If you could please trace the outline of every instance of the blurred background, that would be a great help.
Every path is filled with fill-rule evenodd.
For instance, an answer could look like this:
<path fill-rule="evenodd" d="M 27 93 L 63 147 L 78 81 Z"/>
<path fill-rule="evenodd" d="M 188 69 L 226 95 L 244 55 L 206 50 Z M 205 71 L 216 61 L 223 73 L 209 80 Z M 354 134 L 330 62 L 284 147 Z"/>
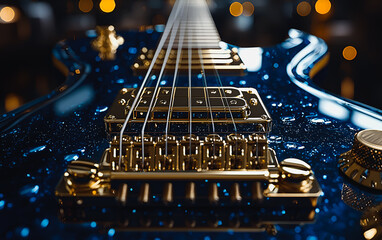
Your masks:
<path fill-rule="evenodd" d="M 208 0 L 210 9 L 222 39 L 226 42 L 240 46 L 270 46 L 286 39 L 288 29 L 296 28 L 323 38 L 327 43 L 332 56 L 324 79 L 316 83 L 330 92 L 382 109 L 382 78 L 379 73 L 382 61 L 382 0 L 256 0 L 248 1 Z M 0 1 L 0 114 L 10 111 L 30 101 L 48 93 L 60 85 L 66 78 L 53 66 L 51 50 L 58 40 L 78 38 L 84 36 L 86 30 L 94 29 L 96 25 L 113 24 L 118 31 L 132 29 L 143 29 L 147 26 L 165 23 L 175 1 L 171 0 L 62 0 L 58 1 L 20 0 Z"/>

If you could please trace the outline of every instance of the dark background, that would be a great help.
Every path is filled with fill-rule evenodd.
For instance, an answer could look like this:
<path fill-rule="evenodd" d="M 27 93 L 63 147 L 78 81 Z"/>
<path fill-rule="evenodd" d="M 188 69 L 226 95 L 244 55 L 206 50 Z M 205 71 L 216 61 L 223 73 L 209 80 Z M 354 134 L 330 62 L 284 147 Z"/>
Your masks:
<path fill-rule="evenodd" d="M 266 0 L 238 1 L 243 6 L 243 13 L 235 18 L 236 11 L 230 12 L 230 6 L 235 1 L 221 0 L 209 0 L 208 3 L 222 40 L 240 46 L 270 46 L 286 39 L 288 29 L 295 28 L 308 32 L 324 39 L 329 46 L 331 57 L 325 76 L 317 84 L 330 92 L 382 109 L 382 78 L 379 73 L 382 61 L 382 0 L 376 0 L 303 0 Z M 174 0 L 137 0 L 133 1 L 111 0 L 88 0 L 38 1 L 25 0 L 21 1 L 0 1 L 0 114 L 7 112 L 23 104 L 48 93 L 61 84 L 66 78 L 53 66 L 51 50 L 55 43 L 62 39 L 74 39 L 84 36 L 86 30 L 93 29 L 97 25 L 115 24 L 117 30 L 137 29 L 156 24 L 164 24 L 171 10 Z M 343 54 L 344 48 L 352 45 L 358 53 L 353 60 L 346 60 Z M 115 2 L 115 7 L 111 13 L 104 13 L 99 5 L 112 6 Z M 327 13 L 320 14 L 320 6 L 330 8 Z"/>

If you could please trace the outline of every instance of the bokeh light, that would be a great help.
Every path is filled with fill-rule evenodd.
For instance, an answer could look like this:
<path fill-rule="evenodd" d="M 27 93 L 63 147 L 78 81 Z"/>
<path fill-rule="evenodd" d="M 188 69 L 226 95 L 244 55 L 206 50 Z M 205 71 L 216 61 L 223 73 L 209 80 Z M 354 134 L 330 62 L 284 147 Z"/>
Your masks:
<path fill-rule="evenodd" d="M 19 96 L 13 93 L 10 93 L 6 95 L 5 100 L 5 111 L 8 112 L 13 110 L 19 107 L 23 104 L 23 99 Z"/>
<path fill-rule="evenodd" d="M 310 3 L 306 2 L 307 1 L 303 1 L 298 4 L 296 9 L 297 13 L 301 16 L 307 16 L 309 15 L 311 11 L 311 7 Z"/>
<path fill-rule="evenodd" d="M 318 13 L 323 15 L 328 13 L 330 11 L 331 7 L 331 2 L 328 0 L 318 0 L 315 5 L 315 8 L 317 12 Z"/>
<path fill-rule="evenodd" d="M 93 1 L 91 0 L 80 0 L 78 4 L 79 9 L 83 12 L 86 13 L 90 12 L 93 8 Z"/>
<path fill-rule="evenodd" d="M 250 2 L 245 2 L 242 4 L 243 10 L 243 15 L 246 16 L 251 16 L 254 12 L 254 5 Z"/>
<path fill-rule="evenodd" d="M 114 0 L 101 0 L 100 4 L 99 5 L 100 8 L 103 12 L 108 13 L 113 12 L 116 6 L 116 5 Z"/>
<path fill-rule="evenodd" d="M 353 99 L 354 95 L 354 83 L 353 79 L 349 77 L 346 77 L 342 80 L 341 85 L 341 96 L 342 96 L 349 99 Z"/>
<path fill-rule="evenodd" d="M 12 7 L 6 6 L 7 7 L 3 7 L 0 11 L 0 20 L 4 23 L 10 23 L 15 21 L 16 19 L 16 13 L 14 9 Z"/>
<path fill-rule="evenodd" d="M 343 49 L 343 53 L 342 53 L 344 58 L 347 60 L 351 61 L 351 60 L 355 59 L 355 58 L 357 55 L 357 51 L 355 47 L 351 46 L 348 46 Z"/>
<path fill-rule="evenodd" d="M 236 17 L 240 16 L 243 12 L 243 7 L 241 3 L 237 2 L 233 2 L 230 6 L 230 8 L 229 9 L 232 16 Z"/>

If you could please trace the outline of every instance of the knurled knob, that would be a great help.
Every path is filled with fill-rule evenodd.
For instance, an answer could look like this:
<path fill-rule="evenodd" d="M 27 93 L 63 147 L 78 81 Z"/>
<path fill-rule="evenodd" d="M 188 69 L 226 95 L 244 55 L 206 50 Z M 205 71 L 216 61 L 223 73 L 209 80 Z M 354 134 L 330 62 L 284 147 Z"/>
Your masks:
<path fill-rule="evenodd" d="M 367 130 L 363 130 L 359 132 L 355 135 L 352 149 L 349 151 L 340 155 L 339 164 L 340 169 L 343 173 L 354 181 L 366 187 L 375 189 L 382 190 L 381 176 L 382 170 L 382 131 L 378 130 L 373 130 L 369 129 Z"/>
<path fill-rule="evenodd" d="M 354 140 L 353 146 L 351 152 L 352 157 L 354 158 L 357 163 L 366 168 L 373 169 L 373 170 L 382 171 L 382 131 L 376 130 L 363 130 L 356 134 Z"/>

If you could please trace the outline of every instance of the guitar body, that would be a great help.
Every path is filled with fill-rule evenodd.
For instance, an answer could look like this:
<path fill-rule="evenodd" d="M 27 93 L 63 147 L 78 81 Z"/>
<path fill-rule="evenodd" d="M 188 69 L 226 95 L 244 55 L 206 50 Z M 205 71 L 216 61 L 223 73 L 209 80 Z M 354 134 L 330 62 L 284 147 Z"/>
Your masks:
<path fill-rule="evenodd" d="M 277 234 L 272 236 L 265 232 L 238 232 L 234 231 L 214 232 L 137 232 L 111 231 L 106 227 L 91 222 L 75 224 L 61 222 L 57 216 L 58 208 L 54 194 L 56 186 L 70 161 L 81 159 L 98 162 L 110 141 L 105 130 L 104 118 L 119 91 L 123 88 L 140 88 L 144 76 L 134 75 L 131 68 L 141 48 L 154 49 L 161 35 L 154 31 L 117 33 L 125 39 L 125 43 L 118 48 L 115 60 L 104 61 L 99 58 L 98 52 L 92 49 L 91 43 L 96 37 L 91 35 L 83 39 L 60 42 L 54 49 L 53 53 L 60 66 L 67 74 L 67 83 L 48 96 L 22 108 L 2 116 L 1 121 L 0 216 L 1 222 L 0 239 L 11 239 L 27 237 L 39 239 L 61 239 L 76 238 L 83 239 L 104 238 L 111 236 L 139 239 L 184 239 L 254 239 L 361 239 L 363 234 L 359 222 L 362 213 L 354 209 L 342 200 L 341 193 L 350 186 L 339 173 L 337 166 L 338 156 L 351 148 L 355 133 L 365 127 L 367 122 L 359 123 L 350 116 L 358 114 L 370 120 L 370 128 L 382 126 L 380 111 L 338 98 L 314 87 L 310 77 L 323 66 L 327 57 L 327 47 L 323 41 L 313 36 L 291 29 L 290 36 L 284 43 L 268 48 L 239 49 L 239 54 L 247 53 L 249 60 L 242 56 L 245 64 L 254 64 L 244 76 L 221 76 L 222 86 L 243 87 L 256 88 L 273 120 L 272 129 L 268 135 L 269 146 L 275 150 L 279 159 L 292 158 L 299 158 L 310 164 L 323 192 L 315 211 L 315 221 L 301 225 L 276 225 Z M 171 81 L 163 81 L 160 86 L 171 87 Z M 285 214 L 276 211 L 269 214 L 280 215 Z M 338 109 L 345 109 L 341 115 Z M 209 86 L 216 86 L 215 82 Z"/>

